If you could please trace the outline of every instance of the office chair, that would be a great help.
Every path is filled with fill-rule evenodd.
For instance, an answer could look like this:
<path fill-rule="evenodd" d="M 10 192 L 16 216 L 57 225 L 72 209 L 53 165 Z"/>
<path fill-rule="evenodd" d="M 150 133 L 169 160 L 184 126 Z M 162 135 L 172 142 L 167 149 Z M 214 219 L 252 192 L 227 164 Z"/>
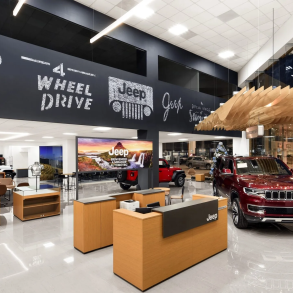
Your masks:
<path fill-rule="evenodd" d="M 16 186 L 18 187 L 25 186 L 29 186 L 29 183 L 25 182 L 21 183 L 20 183 Z"/>
<path fill-rule="evenodd" d="M 182 194 L 179 196 L 175 196 L 177 195 L 170 196 L 170 205 L 172 203 L 172 199 L 181 199 L 183 203 L 183 199 L 185 187 L 183 185 L 182 190 Z"/>
<path fill-rule="evenodd" d="M 0 185 L 0 196 L 5 196 L 6 192 L 7 192 L 7 188 L 6 185 Z M 2 206 L 7 206 L 7 204 L 1 203 Z"/>

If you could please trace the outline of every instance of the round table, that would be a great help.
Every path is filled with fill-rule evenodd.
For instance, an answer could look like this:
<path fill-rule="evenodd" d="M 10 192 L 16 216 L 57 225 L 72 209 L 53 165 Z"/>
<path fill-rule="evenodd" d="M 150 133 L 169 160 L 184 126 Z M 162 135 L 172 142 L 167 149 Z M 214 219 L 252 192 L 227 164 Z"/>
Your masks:
<path fill-rule="evenodd" d="M 64 175 L 67 176 L 67 189 L 65 190 L 71 190 L 69 187 L 69 179 L 71 175 L 72 177 L 73 173 L 64 173 L 60 175 Z"/>

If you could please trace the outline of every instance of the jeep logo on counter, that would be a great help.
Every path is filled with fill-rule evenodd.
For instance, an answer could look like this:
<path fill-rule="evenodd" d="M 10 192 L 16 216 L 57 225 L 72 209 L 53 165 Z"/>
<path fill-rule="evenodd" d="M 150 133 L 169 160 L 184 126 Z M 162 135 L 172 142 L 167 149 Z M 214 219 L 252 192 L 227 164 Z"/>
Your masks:
<path fill-rule="evenodd" d="M 206 220 L 209 221 L 213 220 L 217 220 L 218 216 L 217 214 L 211 214 L 213 215 L 208 214 L 208 216 Z"/>
<path fill-rule="evenodd" d="M 118 113 L 121 112 L 122 118 L 129 119 L 139 120 L 143 120 L 143 116 L 150 116 L 153 111 L 153 88 L 148 86 L 143 85 L 128 81 L 127 81 L 112 77 L 109 77 L 109 105 L 112 105 L 113 110 Z"/>

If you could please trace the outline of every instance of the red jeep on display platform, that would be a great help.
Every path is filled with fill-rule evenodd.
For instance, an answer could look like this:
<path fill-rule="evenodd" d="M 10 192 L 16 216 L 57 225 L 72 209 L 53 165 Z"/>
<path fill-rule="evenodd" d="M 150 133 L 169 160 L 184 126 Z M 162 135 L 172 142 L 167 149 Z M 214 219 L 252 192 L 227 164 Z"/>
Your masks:
<path fill-rule="evenodd" d="M 181 187 L 184 185 L 186 176 L 184 171 L 181 168 L 171 167 L 165 159 L 159 159 L 159 182 L 174 182 L 177 187 Z M 118 171 L 117 174 L 117 178 L 115 181 L 120 184 L 121 188 L 125 190 L 127 190 L 132 186 L 134 186 L 138 184 L 138 171 L 128 170 L 124 170 L 126 171 Z"/>
<path fill-rule="evenodd" d="M 217 159 L 214 175 L 213 187 L 214 195 L 219 196 L 228 197 L 228 202 L 232 207 L 232 217 L 234 225 L 238 228 L 246 228 L 248 223 L 269 222 L 293 222 L 293 179 L 292 172 L 284 162 L 279 159 L 272 157 L 244 157 L 222 156 Z"/>

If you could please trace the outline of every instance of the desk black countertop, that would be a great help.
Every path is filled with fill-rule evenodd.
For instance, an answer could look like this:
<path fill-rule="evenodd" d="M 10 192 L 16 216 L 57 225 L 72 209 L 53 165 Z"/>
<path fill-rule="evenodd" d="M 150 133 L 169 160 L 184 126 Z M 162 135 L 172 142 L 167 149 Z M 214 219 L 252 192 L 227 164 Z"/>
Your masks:
<path fill-rule="evenodd" d="M 155 208 L 151 211 L 156 212 L 165 213 L 176 210 L 185 208 L 191 206 L 198 205 L 207 202 L 214 201 L 218 201 L 218 199 L 216 198 L 204 198 L 200 199 L 194 200 L 184 202 L 161 207 L 159 208 Z"/>
<path fill-rule="evenodd" d="M 130 192 L 119 193 L 93 197 L 85 198 L 77 200 L 76 201 L 84 204 L 88 204 L 98 202 L 108 201 L 115 200 L 115 197 L 123 195 L 132 194 L 136 193 L 139 194 L 145 195 L 163 192 L 162 190 L 156 189 L 150 189 L 146 190 L 142 190 Z"/>
<path fill-rule="evenodd" d="M 152 212 L 157 212 L 162 214 L 163 220 L 163 238 L 178 234 L 186 231 L 209 223 L 218 220 L 218 198 L 210 198 L 204 198 L 185 202 L 171 205 L 163 207 L 153 209 Z"/>

